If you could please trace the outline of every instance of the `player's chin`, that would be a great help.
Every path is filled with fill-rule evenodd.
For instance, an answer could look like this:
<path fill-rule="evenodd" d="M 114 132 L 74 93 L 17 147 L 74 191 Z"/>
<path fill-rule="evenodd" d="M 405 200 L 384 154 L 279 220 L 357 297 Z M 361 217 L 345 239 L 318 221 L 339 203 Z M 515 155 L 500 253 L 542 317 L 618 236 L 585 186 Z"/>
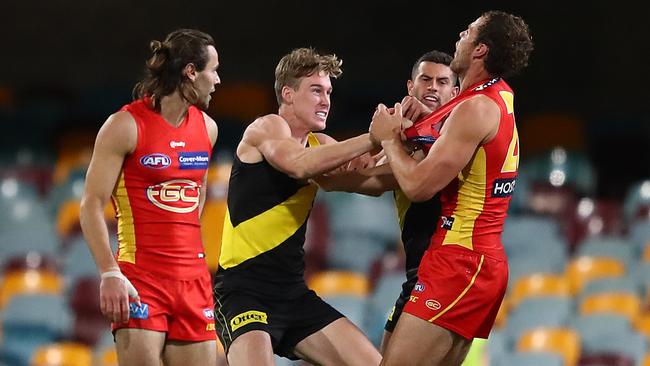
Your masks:
<path fill-rule="evenodd" d="M 427 103 L 423 103 L 432 111 L 433 111 L 439 108 L 442 105 L 438 102 L 425 102 Z"/>
<path fill-rule="evenodd" d="M 326 121 L 324 120 L 314 120 L 311 127 L 311 131 L 321 131 L 325 129 L 326 127 Z"/>

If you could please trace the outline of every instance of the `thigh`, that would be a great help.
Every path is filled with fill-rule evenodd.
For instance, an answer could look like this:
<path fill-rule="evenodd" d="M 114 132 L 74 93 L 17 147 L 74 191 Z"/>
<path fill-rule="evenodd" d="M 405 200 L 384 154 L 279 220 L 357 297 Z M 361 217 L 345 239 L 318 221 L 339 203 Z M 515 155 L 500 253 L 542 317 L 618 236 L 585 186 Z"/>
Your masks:
<path fill-rule="evenodd" d="M 281 338 L 281 332 L 272 332 L 272 323 L 277 329 L 281 329 L 277 319 L 277 311 L 273 312 L 266 303 L 257 297 L 244 293 L 231 291 L 221 292 L 215 291 L 215 309 L 214 314 L 216 322 L 216 327 L 217 333 L 226 353 L 230 359 L 231 348 L 240 337 L 244 337 L 249 333 L 259 331 L 268 335 L 269 344 L 273 344 L 271 334 L 276 339 Z M 255 343 L 261 344 L 259 336 L 252 337 Z M 249 344 L 250 342 L 246 341 L 240 343 Z"/>
<path fill-rule="evenodd" d="M 115 338 L 118 360 L 118 364 L 124 366 L 160 366 L 160 362 L 165 340 L 165 333 L 156 331 L 141 329 L 135 329 L 123 328 L 115 331 Z"/>
<path fill-rule="evenodd" d="M 392 335 L 383 358 L 382 365 L 396 365 L 402 366 L 411 365 L 415 366 L 424 365 L 456 366 L 461 364 L 471 341 L 449 330 L 421 319 L 408 313 L 404 313 L 400 319 Z"/>
<path fill-rule="evenodd" d="M 282 323 L 287 325 L 287 329 L 284 332 L 279 343 L 275 348 L 276 354 L 292 359 L 296 359 L 300 357 L 295 355 L 293 351 L 297 344 L 311 335 L 323 329 L 333 322 L 343 317 L 342 314 L 324 301 L 312 291 L 310 290 L 298 298 L 290 301 L 288 306 L 283 307 L 284 311 L 280 314 Z"/>
<path fill-rule="evenodd" d="M 298 343 L 294 349 L 294 354 L 303 359 L 315 364 L 322 365 L 335 365 L 364 366 L 379 365 L 381 358 L 380 354 L 368 339 L 355 325 L 346 318 L 339 318 L 322 329 L 312 334 Z"/>
<path fill-rule="evenodd" d="M 274 362 L 273 349 L 270 335 L 266 332 L 258 330 L 252 330 L 241 335 L 234 340 L 230 346 L 227 354 L 228 364 L 238 366 L 273 366 Z"/>
<path fill-rule="evenodd" d="M 169 316 L 167 336 L 167 341 L 193 342 L 216 341 L 216 331 L 215 327 L 213 298 L 211 284 L 210 274 L 206 271 L 203 276 L 199 278 L 191 280 L 179 280 L 169 284 L 170 287 L 174 286 L 175 299 L 173 307 Z"/>
<path fill-rule="evenodd" d="M 211 341 L 193 342 L 172 341 L 168 341 L 165 345 L 163 353 L 164 366 L 180 366 L 195 365 L 216 366 L 217 362 L 217 347 L 216 340 Z"/>

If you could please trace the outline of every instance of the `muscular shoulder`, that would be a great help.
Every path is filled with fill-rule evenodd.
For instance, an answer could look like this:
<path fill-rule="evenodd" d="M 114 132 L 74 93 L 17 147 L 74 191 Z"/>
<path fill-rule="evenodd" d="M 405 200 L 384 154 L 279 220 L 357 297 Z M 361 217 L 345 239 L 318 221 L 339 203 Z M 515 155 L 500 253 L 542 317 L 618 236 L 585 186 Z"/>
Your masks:
<path fill-rule="evenodd" d="M 102 126 L 97 137 L 97 144 L 103 144 L 118 152 L 126 154 L 134 151 L 137 144 L 138 131 L 135 120 L 129 112 L 121 111 L 109 116 L 109 117 Z"/>
<path fill-rule="evenodd" d="M 254 163 L 262 160 L 263 156 L 259 150 L 260 145 L 271 139 L 289 138 L 291 134 L 290 128 L 286 122 L 281 116 L 274 114 L 270 114 L 258 118 L 249 125 L 245 131 L 241 141 L 237 148 L 236 153 L 240 160 L 247 163 Z"/>
<path fill-rule="evenodd" d="M 500 110 L 498 105 L 490 98 L 484 95 L 477 95 L 458 104 L 451 113 L 449 118 L 443 127 L 442 133 L 447 133 L 452 131 L 480 138 L 483 142 L 492 138 L 497 131 L 500 117 Z"/>
<path fill-rule="evenodd" d="M 291 131 L 286 121 L 280 116 L 276 114 L 269 114 L 258 118 L 247 128 L 244 134 L 244 140 L 255 145 L 262 140 L 270 138 L 283 138 L 291 136 Z"/>
<path fill-rule="evenodd" d="M 207 113 L 203 112 L 202 113 L 204 118 L 206 129 L 212 145 L 213 145 L 213 147 L 216 142 L 218 134 L 218 127 L 216 123 Z"/>

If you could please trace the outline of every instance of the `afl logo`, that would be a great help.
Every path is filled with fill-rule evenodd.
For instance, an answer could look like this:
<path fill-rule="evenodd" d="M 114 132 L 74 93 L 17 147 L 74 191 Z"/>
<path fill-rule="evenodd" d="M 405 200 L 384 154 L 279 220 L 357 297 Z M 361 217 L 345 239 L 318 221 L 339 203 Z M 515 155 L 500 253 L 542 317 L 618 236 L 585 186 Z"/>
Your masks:
<path fill-rule="evenodd" d="M 426 300 L 425 305 L 430 309 L 434 310 L 438 310 L 442 307 L 441 306 L 439 302 L 435 300 L 429 299 L 430 300 Z"/>
<path fill-rule="evenodd" d="M 212 309 L 205 309 L 204 308 L 203 313 L 205 317 L 205 318 L 210 319 L 214 319 L 214 313 Z"/>
<path fill-rule="evenodd" d="M 165 154 L 159 153 L 154 153 L 141 157 L 140 162 L 143 166 L 154 169 L 165 169 L 171 165 L 171 158 Z"/>
<path fill-rule="evenodd" d="M 183 179 L 178 179 L 165 182 L 147 188 L 147 197 L 151 203 L 164 210 L 179 213 L 188 213 L 193 211 L 199 206 L 199 188 L 195 181 Z"/>

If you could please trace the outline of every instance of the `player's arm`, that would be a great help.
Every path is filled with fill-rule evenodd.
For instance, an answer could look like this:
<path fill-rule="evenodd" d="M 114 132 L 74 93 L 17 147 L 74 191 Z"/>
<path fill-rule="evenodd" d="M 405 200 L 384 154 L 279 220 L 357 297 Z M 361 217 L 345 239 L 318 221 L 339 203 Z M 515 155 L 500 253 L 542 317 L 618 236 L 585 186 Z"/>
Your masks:
<path fill-rule="evenodd" d="M 244 133 L 243 142 L 248 145 L 255 147 L 273 167 L 296 179 L 306 179 L 333 170 L 348 161 L 369 151 L 373 146 L 368 133 L 343 141 L 309 148 L 305 148 L 291 136 L 291 131 L 285 120 L 277 115 L 267 115 L 256 120 Z"/>
<path fill-rule="evenodd" d="M 218 127 L 215 121 L 209 116 L 204 112 L 203 113 L 204 119 L 207 133 L 211 143 L 211 147 L 213 150 L 217 140 L 218 134 Z M 200 190 L 199 197 L 199 217 L 201 217 L 207 195 L 207 183 L 208 171 L 206 170 L 202 180 L 202 186 Z"/>
<path fill-rule="evenodd" d="M 337 174 L 322 175 L 312 179 L 325 191 L 341 191 L 355 193 L 359 193 L 372 196 L 379 196 L 385 192 L 399 187 L 397 181 L 394 177 L 388 163 L 374 167 L 353 171 L 344 172 Z"/>
<path fill-rule="evenodd" d="M 383 156 L 373 156 L 370 151 L 365 153 L 364 153 L 349 161 L 332 171 L 326 174 L 335 173 L 339 173 L 349 171 L 354 171 L 362 169 L 370 168 L 376 166 L 378 161 Z M 313 133 L 319 141 L 321 145 L 337 143 L 338 141 L 332 137 L 326 134 L 322 133 Z"/>
<path fill-rule="evenodd" d="M 498 123 L 500 116 L 500 111 L 497 105 L 487 97 L 478 96 L 461 103 L 452 112 L 446 122 L 440 137 L 423 160 L 418 162 L 407 154 L 402 147 L 399 135 L 394 133 L 390 138 L 382 138 L 382 146 L 385 151 L 394 174 L 401 188 L 408 198 L 413 201 L 424 201 L 432 197 L 449 183 L 467 164 L 475 153 L 480 144 L 487 141 L 495 135 L 498 129 Z M 391 116 L 385 110 L 381 112 L 381 119 L 401 118 L 397 109 L 395 115 Z"/>
<path fill-rule="evenodd" d="M 84 236 L 95 261 L 102 279 L 100 287 L 100 301 L 102 313 L 112 321 L 117 323 L 127 321 L 129 315 L 128 292 L 130 283 L 122 274 L 114 258 L 110 247 L 108 231 L 104 218 L 104 208 L 109 200 L 121 170 L 124 158 L 129 153 L 135 148 L 137 141 L 137 128 L 132 116 L 127 112 L 118 112 L 108 118 L 100 130 L 96 139 L 93 153 L 86 177 L 84 190 L 81 201 L 80 216 L 80 223 Z M 132 295 L 138 301 L 137 292 L 133 289 Z"/>

